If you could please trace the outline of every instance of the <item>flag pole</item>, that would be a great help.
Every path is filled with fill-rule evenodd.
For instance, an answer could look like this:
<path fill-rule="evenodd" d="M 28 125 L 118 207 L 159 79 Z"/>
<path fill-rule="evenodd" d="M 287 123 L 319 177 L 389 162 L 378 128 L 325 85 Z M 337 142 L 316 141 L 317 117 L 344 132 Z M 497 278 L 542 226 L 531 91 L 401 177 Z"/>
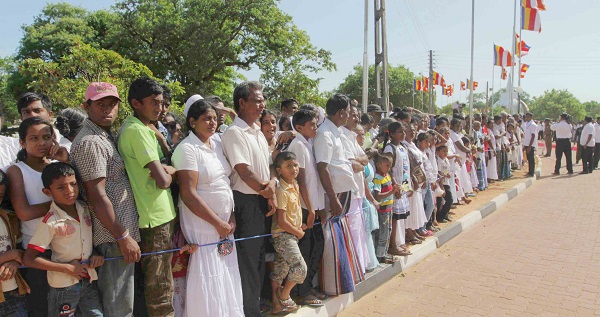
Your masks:
<path fill-rule="evenodd" d="M 514 78 L 514 69 L 515 47 L 515 42 L 514 37 L 516 33 L 516 29 L 517 9 L 517 0 L 514 0 L 514 9 L 513 24 L 513 28 L 512 33 L 510 38 L 513 39 L 512 42 L 512 52 L 511 69 L 510 88 L 508 93 L 509 101 L 509 111 L 514 114 L 512 102 L 513 98 L 512 96 L 513 94 Z"/>
<path fill-rule="evenodd" d="M 518 50 L 519 54 L 518 73 L 519 71 L 518 82 L 518 87 L 520 88 L 521 86 L 521 57 L 522 55 L 520 42 L 522 41 L 521 32 L 522 34 L 522 29 L 520 26 L 519 35 L 519 43 L 515 44 L 520 46 Z M 518 113 L 521 114 L 521 98 L 520 93 L 521 89 L 517 90 L 518 102 L 518 106 L 517 104 Z"/>
<path fill-rule="evenodd" d="M 473 77 L 474 53 L 474 16 L 475 10 L 474 8 L 475 0 L 472 0 L 472 8 L 471 31 L 471 49 L 470 72 L 470 81 L 469 85 L 470 90 L 469 101 L 469 115 L 470 125 L 471 131 L 467 131 L 470 135 L 473 130 L 472 128 L 473 126 L 473 90 L 474 86 Z"/>
<path fill-rule="evenodd" d="M 364 40 L 363 63 L 363 76 L 362 99 L 362 107 L 363 113 L 367 113 L 368 93 L 368 52 L 367 54 L 368 46 L 368 0 L 365 0 L 364 24 Z"/>
<path fill-rule="evenodd" d="M 495 65 L 493 65 L 492 68 L 492 84 L 491 91 L 492 93 L 491 98 L 490 109 L 491 113 L 490 118 L 491 119 L 493 120 L 493 116 L 494 98 L 494 77 Z"/>

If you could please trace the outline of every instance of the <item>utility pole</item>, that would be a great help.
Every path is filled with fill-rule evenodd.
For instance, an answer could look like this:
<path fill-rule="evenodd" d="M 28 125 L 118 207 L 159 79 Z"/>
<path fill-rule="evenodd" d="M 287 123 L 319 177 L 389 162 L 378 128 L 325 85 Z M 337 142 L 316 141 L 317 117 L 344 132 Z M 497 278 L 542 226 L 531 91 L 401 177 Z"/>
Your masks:
<path fill-rule="evenodd" d="M 363 113 L 367 113 L 368 93 L 368 52 L 367 54 L 368 46 L 368 0 L 365 0 L 364 26 L 364 40 L 363 63 L 363 76 L 362 99 L 362 107 Z"/>
<path fill-rule="evenodd" d="M 433 57 L 432 50 L 429 50 L 429 85 L 428 90 L 429 88 L 429 94 L 430 104 L 429 113 L 435 113 L 434 110 L 434 98 L 433 93 L 434 95 L 433 86 Z"/>
<path fill-rule="evenodd" d="M 378 104 L 382 105 L 386 112 L 389 113 L 389 93 L 388 70 L 388 61 L 387 46 L 385 4 L 385 0 L 374 0 L 375 28 L 375 70 L 376 82 L 377 98 Z"/>
<path fill-rule="evenodd" d="M 488 98 L 489 98 L 488 93 L 489 95 L 489 83 L 490 82 L 486 81 L 486 110 L 485 112 L 487 113 L 489 109 Z"/>

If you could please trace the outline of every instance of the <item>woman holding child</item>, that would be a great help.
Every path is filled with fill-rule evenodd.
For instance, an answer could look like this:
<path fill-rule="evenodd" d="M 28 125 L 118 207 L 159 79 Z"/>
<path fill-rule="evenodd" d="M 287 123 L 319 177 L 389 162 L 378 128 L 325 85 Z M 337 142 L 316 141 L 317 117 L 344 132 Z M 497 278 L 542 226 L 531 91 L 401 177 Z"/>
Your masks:
<path fill-rule="evenodd" d="M 179 204 L 182 230 L 188 243 L 201 244 L 215 243 L 223 239 L 232 239 L 235 226 L 233 194 L 230 185 L 229 177 L 231 168 L 223 153 L 220 140 L 214 137 L 217 123 L 217 110 L 214 105 L 204 100 L 198 100 L 191 105 L 187 115 L 188 130 L 192 132 L 178 146 L 172 156 L 172 162 L 177 171 L 180 188 L 180 200 Z M 242 290 L 235 245 L 229 241 L 221 244 L 203 247 L 191 256 L 188 269 L 186 303 L 186 316 L 243 316 Z"/>

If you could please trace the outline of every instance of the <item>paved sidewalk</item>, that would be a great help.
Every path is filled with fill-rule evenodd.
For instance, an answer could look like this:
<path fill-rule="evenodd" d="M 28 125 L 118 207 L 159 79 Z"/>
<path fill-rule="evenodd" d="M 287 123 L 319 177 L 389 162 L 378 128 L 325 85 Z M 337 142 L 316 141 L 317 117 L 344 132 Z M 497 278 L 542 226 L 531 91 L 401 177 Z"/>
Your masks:
<path fill-rule="evenodd" d="M 590 316 L 600 316 L 600 206 L 598 189 L 600 185 L 600 171 L 587 175 L 548 176 L 554 165 L 554 159 L 545 158 L 542 176 L 527 192 L 506 203 L 502 208 L 445 245 L 423 261 L 408 270 L 362 298 L 342 312 L 338 316 Z"/>

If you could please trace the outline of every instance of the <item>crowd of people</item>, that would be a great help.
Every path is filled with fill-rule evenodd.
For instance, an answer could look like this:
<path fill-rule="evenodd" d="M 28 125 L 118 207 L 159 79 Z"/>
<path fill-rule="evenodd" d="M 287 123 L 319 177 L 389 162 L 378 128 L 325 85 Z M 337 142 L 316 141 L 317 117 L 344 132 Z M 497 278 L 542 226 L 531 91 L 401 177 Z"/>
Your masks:
<path fill-rule="evenodd" d="M 268 109 L 260 82 L 243 82 L 234 89 L 232 110 L 217 96 L 192 95 L 185 103 L 184 120 L 169 112 L 172 99 L 168 88 L 145 76 L 130 84 L 126 102 L 134 111 L 119 128 L 115 124 L 122 101 L 115 85 L 102 82 L 91 83 L 82 99 L 81 109 L 65 109 L 53 120 L 52 104 L 46 96 L 32 92 L 24 94 L 17 103 L 21 120 L 17 138 L 0 137 L 0 194 L 5 199 L 0 214 L 0 316 L 260 316 L 268 312 L 279 316 L 297 310 L 300 305 L 322 306 L 324 298 L 352 292 L 365 274 L 411 253 L 410 248 L 440 230 L 439 224 L 449 222 L 457 205 L 466 204 L 492 182 L 506 180 L 527 161 L 527 176 L 534 176 L 538 129 L 531 114 L 508 116 L 505 112 L 491 118 L 477 114 L 470 118 L 457 111 L 450 117 L 424 113 L 412 108 L 395 108 L 389 113 L 373 103 L 362 114 L 357 101 L 342 94 L 333 94 L 323 107 L 288 99 L 281 102 L 280 113 Z M 583 127 L 583 162 L 590 162 L 588 130 Z M 557 153 L 563 153 L 562 136 L 559 123 L 551 128 L 557 133 Z M 228 115 L 232 123 L 224 125 Z"/>

